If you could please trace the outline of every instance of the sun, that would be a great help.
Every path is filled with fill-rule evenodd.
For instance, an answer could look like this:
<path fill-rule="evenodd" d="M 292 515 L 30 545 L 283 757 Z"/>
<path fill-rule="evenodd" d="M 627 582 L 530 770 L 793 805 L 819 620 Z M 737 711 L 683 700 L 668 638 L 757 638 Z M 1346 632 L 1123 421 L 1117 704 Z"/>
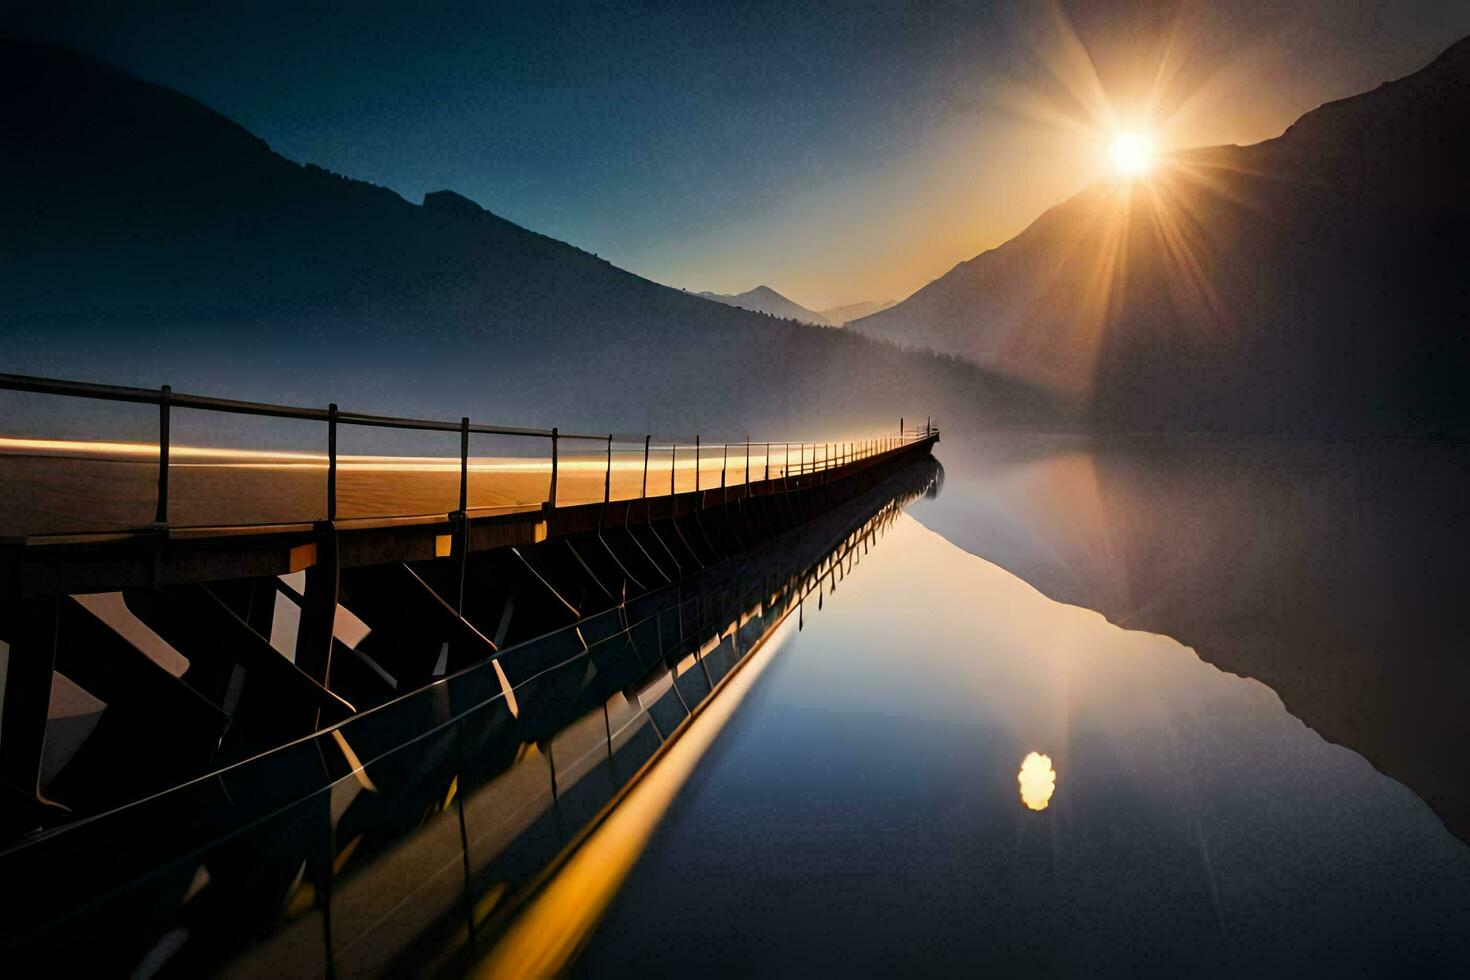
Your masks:
<path fill-rule="evenodd" d="M 1018 776 L 1022 801 L 1026 807 L 1034 811 L 1040 811 L 1046 809 L 1054 792 L 1057 777 L 1050 756 L 1033 751 L 1027 754 L 1022 763 Z"/>
<path fill-rule="evenodd" d="M 1121 132 L 1115 135 L 1108 148 L 1108 156 L 1115 173 L 1126 178 L 1137 178 L 1145 176 L 1153 169 L 1156 159 L 1155 142 L 1149 134 L 1138 132 Z"/>

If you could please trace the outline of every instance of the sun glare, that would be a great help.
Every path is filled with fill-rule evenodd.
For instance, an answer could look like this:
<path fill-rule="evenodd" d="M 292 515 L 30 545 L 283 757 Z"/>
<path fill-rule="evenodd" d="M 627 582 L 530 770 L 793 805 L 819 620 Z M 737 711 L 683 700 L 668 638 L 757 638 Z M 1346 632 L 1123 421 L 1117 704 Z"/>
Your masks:
<path fill-rule="evenodd" d="M 1124 132 L 1116 135 L 1109 146 L 1108 155 L 1114 171 L 1121 176 L 1132 178 L 1146 176 L 1152 169 L 1155 162 L 1155 146 L 1152 137 L 1144 133 Z"/>

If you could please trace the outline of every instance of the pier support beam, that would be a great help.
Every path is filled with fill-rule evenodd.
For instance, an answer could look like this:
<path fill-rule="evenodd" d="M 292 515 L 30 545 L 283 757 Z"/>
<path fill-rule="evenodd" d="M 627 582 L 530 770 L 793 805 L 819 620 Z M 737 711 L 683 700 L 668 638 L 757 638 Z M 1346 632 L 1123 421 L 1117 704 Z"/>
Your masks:
<path fill-rule="evenodd" d="M 16 604 L 16 615 L 9 624 L 9 647 L 6 665 L 3 708 L 0 718 L 0 777 L 17 806 L 6 805 L 0 818 L 0 833 L 22 831 L 39 824 L 37 812 L 41 803 L 39 783 L 56 654 L 59 622 L 59 598 L 43 597 Z"/>
<path fill-rule="evenodd" d="M 295 653 L 295 665 L 324 687 L 330 688 L 329 678 L 334 626 L 338 601 L 340 569 L 336 528 L 331 522 L 323 522 L 315 528 L 315 562 L 305 569 L 306 582 Z"/>

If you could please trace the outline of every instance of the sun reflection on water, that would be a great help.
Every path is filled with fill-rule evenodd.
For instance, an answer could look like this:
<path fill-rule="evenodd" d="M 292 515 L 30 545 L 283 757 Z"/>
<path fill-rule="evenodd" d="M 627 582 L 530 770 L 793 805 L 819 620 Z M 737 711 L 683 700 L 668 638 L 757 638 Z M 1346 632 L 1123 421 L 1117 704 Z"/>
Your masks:
<path fill-rule="evenodd" d="M 1056 777 L 1051 758 L 1047 755 L 1032 751 L 1024 758 L 1018 776 L 1021 800 L 1027 808 L 1037 811 L 1046 809 L 1055 789 Z"/>

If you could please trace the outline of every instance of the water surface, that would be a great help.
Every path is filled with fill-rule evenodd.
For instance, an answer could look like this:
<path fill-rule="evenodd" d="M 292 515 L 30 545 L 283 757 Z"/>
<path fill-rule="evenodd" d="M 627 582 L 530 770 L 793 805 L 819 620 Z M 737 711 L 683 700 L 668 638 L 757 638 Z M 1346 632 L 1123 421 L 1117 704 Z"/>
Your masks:
<path fill-rule="evenodd" d="M 759 975 L 976 973 L 1097 975 L 1286 973 L 1460 976 L 1470 970 L 1470 850 L 1405 782 L 1441 787 L 1453 802 L 1455 754 L 1435 755 L 1451 722 L 1427 693 L 1416 716 L 1393 725 L 1400 697 L 1452 678 L 1458 662 L 1429 640 L 1448 618 L 1439 585 L 1458 526 L 1437 509 L 1460 459 L 1452 452 L 1324 446 L 1293 454 L 1232 447 L 1092 447 L 1034 445 L 941 447 L 949 478 L 938 501 L 917 505 L 781 648 L 669 811 L 578 966 L 581 973 Z M 1358 751 L 1327 739 L 1288 710 L 1273 688 L 1207 661 L 1271 666 L 1313 716 L 1350 734 Z M 1161 633 L 1122 629 L 1090 609 L 1058 603 L 1012 573 L 957 546 L 919 521 L 1028 575 L 1052 594 L 1086 595 L 1115 619 L 1151 629 L 1178 625 L 1200 653 Z M 1384 677 L 1377 693 L 1354 690 L 1374 665 Z M 1418 747 L 1423 765 L 1386 776 Z"/>

